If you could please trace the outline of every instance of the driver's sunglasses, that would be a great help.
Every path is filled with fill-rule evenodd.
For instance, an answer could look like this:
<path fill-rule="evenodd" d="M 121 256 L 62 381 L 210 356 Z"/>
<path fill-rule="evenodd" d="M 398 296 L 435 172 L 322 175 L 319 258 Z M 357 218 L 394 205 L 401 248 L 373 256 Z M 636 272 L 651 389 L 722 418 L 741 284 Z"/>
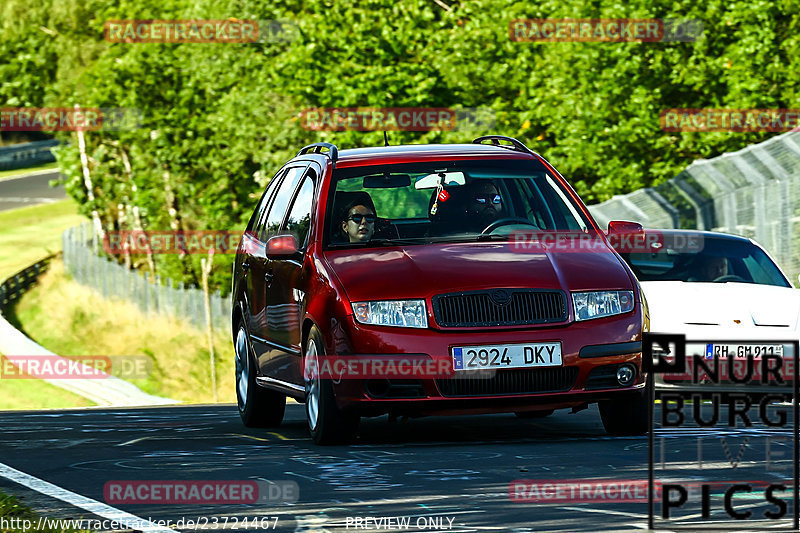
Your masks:
<path fill-rule="evenodd" d="M 484 195 L 476 195 L 475 198 L 476 201 L 481 204 L 493 203 L 493 204 L 497 205 L 501 204 L 501 194 L 486 194 Z"/>
<path fill-rule="evenodd" d="M 367 224 L 371 224 L 375 223 L 376 219 L 376 215 L 371 215 L 353 214 L 346 219 L 355 223 L 360 224 L 363 218 Z"/>

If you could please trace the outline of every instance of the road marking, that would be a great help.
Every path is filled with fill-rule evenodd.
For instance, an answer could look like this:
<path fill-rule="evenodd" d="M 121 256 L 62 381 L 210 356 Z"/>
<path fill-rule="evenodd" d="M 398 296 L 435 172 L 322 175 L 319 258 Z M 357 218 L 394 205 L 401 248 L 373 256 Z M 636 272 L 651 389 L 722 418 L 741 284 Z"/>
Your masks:
<path fill-rule="evenodd" d="M 158 525 L 150 521 L 100 502 L 70 491 L 15 469 L 0 462 L 0 476 L 43 494 L 57 499 L 106 519 L 112 520 L 124 525 L 128 528 L 149 533 L 180 533 L 175 530 Z"/>
<path fill-rule="evenodd" d="M 269 435 L 272 435 L 280 439 L 281 440 L 293 440 L 295 439 L 290 439 L 280 434 L 273 432 L 268 432 Z"/>
<path fill-rule="evenodd" d="M 22 179 L 35 176 L 53 173 L 57 174 L 61 173 L 59 168 L 54 168 L 52 169 L 46 169 L 18 175 L 13 175 L 0 178 L 0 182 L 5 181 L 9 181 L 18 179 Z"/>
<path fill-rule="evenodd" d="M 184 436 L 159 436 L 155 435 L 147 436 L 131 440 L 115 445 L 116 447 L 131 445 L 146 440 L 179 440 L 183 441 L 188 440 L 212 440 L 221 439 L 232 436 L 240 437 L 267 442 L 271 440 L 242 434 L 223 434 L 221 435 L 195 436 L 196 437 Z"/>
<path fill-rule="evenodd" d="M 305 475 L 292 472 L 286 472 L 287 475 L 291 475 L 304 478 L 315 482 L 321 481 L 317 478 L 310 477 Z"/>
<path fill-rule="evenodd" d="M 115 445 L 118 446 L 125 446 L 143 441 L 152 438 L 149 436 L 145 436 L 147 437 L 143 437 L 135 439 L 122 443 Z"/>
<path fill-rule="evenodd" d="M 241 434 L 229 434 L 232 436 L 240 437 L 254 440 L 266 442 L 270 442 L 270 440 L 265 438 L 261 438 L 253 436 Z"/>
<path fill-rule="evenodd" d="M 40 197 L 0 197 L 0 202 L 17 203 L 53 203 L 60 200 L 58 198 Z"/>
<path fill-rule="evenodd" d="M 605 510 L 588 508 L 578 507 L 561 507 L 561 509 L 567 510 L 588 512 L 593 513 L 608 514 L 613 515 L 630 517 L 643 519 L 647 519 L 649 517 L 644 514 L 623 512 L 619 511 Z"/>

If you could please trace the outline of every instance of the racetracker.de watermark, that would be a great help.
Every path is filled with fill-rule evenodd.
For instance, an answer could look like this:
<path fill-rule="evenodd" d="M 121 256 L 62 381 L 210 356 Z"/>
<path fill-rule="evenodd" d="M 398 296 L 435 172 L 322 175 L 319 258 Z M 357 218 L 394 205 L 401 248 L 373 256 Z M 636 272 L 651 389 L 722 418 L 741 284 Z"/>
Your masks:
<path fill-rule="evenodd" d="M 448 131 L 474 128 L 489 129 L 494 127 L 495 119 L 494 112 L 488 108 L 464 108 L 400 107 L 335 107 L 331 108 L 306 108 L 299 114 L 300 126 L 307 130 L 316 131 L 421 131 L 444 130 Z"/>
<path fill-rule="evenodd" d="M 319 359 L 315 364 L 312 359 L 307 359 L 304 369 L 304 377 L 308 379 L 318 377 L 322 379 L 338 380 L 345 379 L 432 379 L 453 377 L 455 371 L 453 362 L 450 358 L 432 359 L 428 356 L 423 354 L 378 354 L 374 355 L 341 356 L 331 355 Z M 468 372 L 459 372 L 466 377 L 470 377 Z"/>
<path fill-rule="evenodd" d="M 117 43 L 264 43 L 288 42 L 297 40 L 300 34 L 299 28 L 294 22 L 283 20 L 243 20 L 231 18 L 229 19 L 207 20 L 198 19 L 164 20 L 109 20 L 104 23 L 104 37 L 106 41 Z"/>
<path fill-rule="evenodd" d="M 509 498 L 512 502 L 558 503 L 567 503 L 636 502 L 643 503 L 648 501 L 648 480 L 631 480 L 617 479 L 607 480 L 587 479 L 543 480 L 521 479 L 510 482 L 508 490 Z"/>
<path fill-rule="evenodd" d="M 670 132 L 775 132 L 800 131 L 800 109 L 724 109 L 674 108 L 662 111 L 659 118 L 660 126 L 663 131 Z"/>
<path fill-rule="evenodd" d="M 152 369 L 152 362 L 149 357 L 141 355 L 115 356 L 92 355 L 63 357 L 56 355 L 1 355 L 0 360 L 0 379 L 106 379 L 113 376 L 124 379 L 145 379 L 150 376 Z"/>
<path fill-rule="evenodd" d="M 106 253 L 114 255 L 128 254 L 200 254 L 207 255 L 212 248 L 216 254 L 235 254 L 242 239 L 242 233 L 222 230 L 168 231 L 122 230 L 106 232 L 103 237 L 103 247 Z M 245 243 L 253 243 L 252 239 L 246 239 Z"/>
<path fill-rule="evenodd" d="M 119 131 L 136 129 L 142 126 L 142 111 L 132 108 L 77 107 L 2 107 L 0 111 L 0 131 Z"/>
<path fill-rule="evenodd" d="M 698 19 L 609 19 L 545 18 L 543 19 L 516 19 L 509 22 L 509 36 L 512 41 L 525 42 L 691 42 L 702 38 L 704 23 Z"/>
<path fill-rule="evenodd" d="M 104 500 L 110 504 L 248 504 L 261 503 L 293 503 L 299 499 L 299 486 L 295 481 L 287 480 L 270 481 L 266 480 L 112 480 L 104 484 Z"/>
<path fill-rule="evenodd" d="M 606 241 L 619 253 L 655 253 L 668 250 L 684 253 L 697 253 L 703 250 L 704 242 L 703 236 L 648 229 L 628 232 L 613 232 L 604 236 L 598 233 L 588 233 L 580 231 L 564 230 L 527 230 L 510 232 L 509 238 L 511 251 L 519 253 L 610 253 L 611 249 L 607 246 Z"/>

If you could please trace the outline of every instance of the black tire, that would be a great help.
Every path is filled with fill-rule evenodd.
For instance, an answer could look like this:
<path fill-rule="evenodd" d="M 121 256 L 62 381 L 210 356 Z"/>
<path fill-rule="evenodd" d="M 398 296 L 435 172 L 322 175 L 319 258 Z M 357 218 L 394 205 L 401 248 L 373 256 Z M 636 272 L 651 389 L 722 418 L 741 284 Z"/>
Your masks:
<path fill-rule="evenodd" d="M 544 418 L 553 414 L 554 410 L 550 410 L 536 411 L 519 411 L 515 412 L 516 416 L 521 419 L 533 419 Z"/>
<path fill-rule="evenodd" d="M 607 433 L 611 435 L 645 435 L 649 429 L 650 399 L 645 389 L 642 394 L 628 395 L 617 399 L 598 402 L 602 423 Z"/>
<path fill-rule="evenodd" d="M 237 330 L 237 335 L 234 342 L 235 354 L 235 371 L 237 403 L 240 416 L 245 426 L 250 427 L 278 427 L 283 420 L 286 402 L 286 398 L 284 394 L 261 387 L 256 382 L 256 373 L 255 358 L 250 347 L 244 325 L 240 323 Z"/>
<path fill-rule="evenodd" d="M 321 333 L 316 326 L 312 326 L 304 347 L 304 366 L 306 398 L 305 407 L 307 423 L 310 434 L 315 443 L 319 445 L 331 445 L 348 443 L 353 439 L 358 428 L 360 418 L 357 414 L 343 411 L 338 408 L 333 390 L 333 385 L 330 380 L 320 378 L 318 372 L 314 373 L 314 368 L 318 368 L 318 357 L 324 357 L 324 344 Z"/>

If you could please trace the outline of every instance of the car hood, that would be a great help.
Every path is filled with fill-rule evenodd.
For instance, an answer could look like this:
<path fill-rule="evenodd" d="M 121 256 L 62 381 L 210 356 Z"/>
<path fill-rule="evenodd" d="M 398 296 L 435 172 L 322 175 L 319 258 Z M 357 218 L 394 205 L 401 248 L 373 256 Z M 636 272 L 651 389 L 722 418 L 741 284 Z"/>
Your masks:
<path fill-rule="evenodd" d="M 602 289 L 631 289 L 633 284 L 625 268 L 615 254 L 610 252 L 576 253 L 550 252 L 522 253 L 512 249 L 508 243 L 437 243 L 433 244 L 380 248 L 333 250 L 325 252 L 324 256 L 342 284 L 350 300 L 427 298 L 440 293 L 478 290 L 497 287 L 561 289 L 567 291 Z"/>
<path fill-rule="evenodd" d="M 642 289 L 649 304 L 651 331 L 665 333 L 685 333 L 688 338 L 716 340 L 731 339 L 792 339 L 797 337 L 798 315 L 800 311 L 800 291 L 791 288 L 743 283 L 712 283 L 669 281 L 641 282 Z"/>

